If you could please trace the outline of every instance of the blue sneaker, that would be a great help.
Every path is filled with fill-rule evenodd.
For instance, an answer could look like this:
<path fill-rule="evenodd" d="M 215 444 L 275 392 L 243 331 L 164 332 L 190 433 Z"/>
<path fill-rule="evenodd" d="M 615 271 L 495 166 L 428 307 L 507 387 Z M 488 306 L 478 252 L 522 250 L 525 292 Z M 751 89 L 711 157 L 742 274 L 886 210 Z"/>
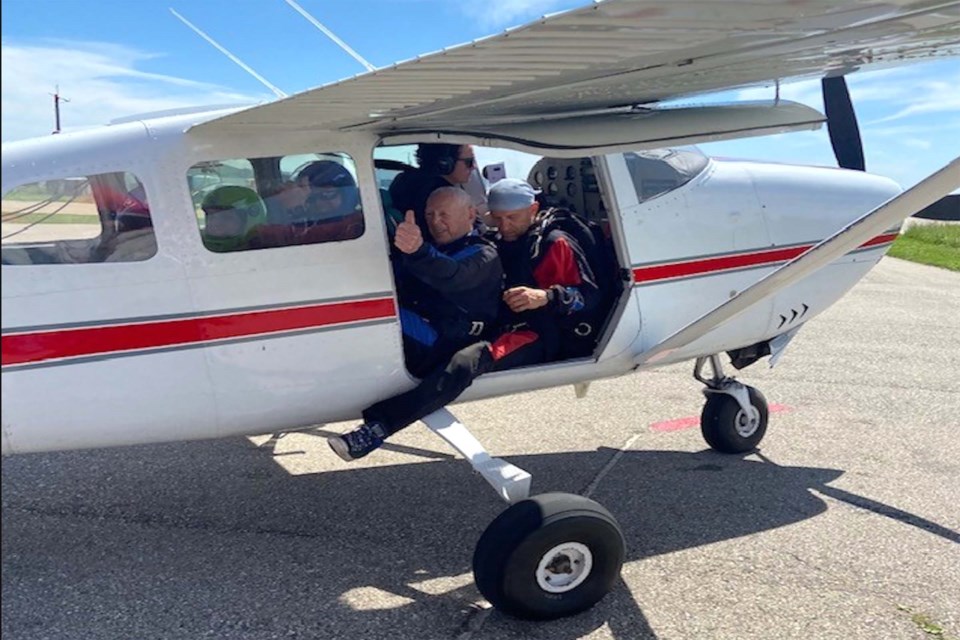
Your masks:
<path fill-rule="evenodd" d="M 384 427 L 380 423 L 363 424 L 354 430 L 338 436 L 329 436 L 327 441 L 332 450 L 341 458 L 348 462 L 364 457 L 381 446 L 387 437 Z"/>

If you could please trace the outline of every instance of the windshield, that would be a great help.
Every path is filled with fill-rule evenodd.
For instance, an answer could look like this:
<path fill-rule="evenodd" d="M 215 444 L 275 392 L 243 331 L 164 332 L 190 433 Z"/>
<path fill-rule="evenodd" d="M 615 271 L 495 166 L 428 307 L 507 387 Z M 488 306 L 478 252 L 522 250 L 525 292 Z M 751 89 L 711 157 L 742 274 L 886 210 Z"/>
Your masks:
<path fill-rule="evenodd" d="M 656 197 L 684 185 L 704 170 L 710 160 L 695 147 L 685 147 L 636 151 L 623 153 L 640 202 Z"/>

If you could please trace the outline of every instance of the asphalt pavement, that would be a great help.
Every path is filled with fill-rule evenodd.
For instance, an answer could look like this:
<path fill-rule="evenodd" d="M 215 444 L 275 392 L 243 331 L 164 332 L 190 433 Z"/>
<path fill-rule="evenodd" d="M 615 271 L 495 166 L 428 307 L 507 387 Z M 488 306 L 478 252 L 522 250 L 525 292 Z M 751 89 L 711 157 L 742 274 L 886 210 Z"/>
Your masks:
<path fill-rule="evenodd" d="M 768 432 L 758 452 L 730 457 L 707 450 L 696 422 L 704 400 L 689 363 L 593 383 L 584 400 L 563 388 L 457 405 L 454 410 L 492 452 L 533 473 L 533 490 L 588 494 L 616 515 L 627 539 L 627 559 L 615 590 L 587 613 L 546 624 L 516 620 L 488 607 L 472 582 L 471 557 L 478 537 L 504 506 L 484 482 L 438 438 L 418 424 L 399 435 L 389 447 L 350 465 L 330 453 L 323 436 L 351 425 L 328 425 L 298 433 L 104 450 L 13 456 L 2 463 L 2 632 L 4 640 L 364 638 L 545 639 L 899 639 L 960 638 L 960 274 L 886 258 L 838 304 L 806 325 L 773 370 L 763 360 L 737 375 L 763 392 L 773 409 Z"/>

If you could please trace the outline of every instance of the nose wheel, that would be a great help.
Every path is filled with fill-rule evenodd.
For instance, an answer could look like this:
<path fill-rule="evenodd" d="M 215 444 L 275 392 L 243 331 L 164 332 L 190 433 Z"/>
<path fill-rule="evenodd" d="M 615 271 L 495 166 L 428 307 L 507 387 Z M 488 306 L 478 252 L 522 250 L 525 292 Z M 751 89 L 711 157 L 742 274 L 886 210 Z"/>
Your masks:
<path fill-rule="evenodd" d="M 473 570 L 477 587 L 492 605 L 503 612 L 519 618 L 542 620 L 559 618 L 581 612 L 593 606 L 611 590 L 619 575 L 624 560 L 625 544 L 619 525 L 610 513 L 598 503 L 578 495 L 559 493 L 549 493 L 531 497 L 510 506 L 495 519 L 480 538 L 474 553 Z"/>
<path fill-rule="evenodd" d="M 769 414 L 767 402 L 760 391 L 723 375 L 719 357 L 715 355 L 709 358 L 714 375 L 708 379 L 700 375 L 707 358 L 698 358 L 693 376 L 706 385 L 703 393 L 708 397 L 701 414 L 701 432 L 706 442 L 712 449 L 724 453 L 742 453 L 755 449 L 765 435 Z"/>

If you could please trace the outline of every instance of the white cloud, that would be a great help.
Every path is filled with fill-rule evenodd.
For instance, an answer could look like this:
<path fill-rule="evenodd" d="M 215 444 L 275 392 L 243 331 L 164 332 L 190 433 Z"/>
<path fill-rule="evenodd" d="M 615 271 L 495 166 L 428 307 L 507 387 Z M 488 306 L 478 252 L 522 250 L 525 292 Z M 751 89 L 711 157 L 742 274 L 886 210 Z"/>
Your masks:
<path fill-rule="evenodd" d="M 894 101 L 900 108 L 893 114 L 873 122 L 876 123 L 890 122 L 912 116 L 939 113 L 960 113 L 960 68 L 951 79 L 929 79 L 913 84 L 910 88 L 909 93 Z"/>
<path fill-rule="evenodd" d="M 2 47 L 2 133 L 4 141 L 47 135 L 54 129 L 53 93 L 59 85 L 60 94 L 70 102 L 61 103 L 61 124 L 64 131 L 104 124 L 113 119 L 135 114 L 206 105 L 218 105 L 256 102 L 266 97 L 245 95 L 217 85 L 188 80 L 180 77 L 144 72 L 137 67 L 158 55 L 109 43 L 54 41 L 32 44 L 4 43 Z"/>

